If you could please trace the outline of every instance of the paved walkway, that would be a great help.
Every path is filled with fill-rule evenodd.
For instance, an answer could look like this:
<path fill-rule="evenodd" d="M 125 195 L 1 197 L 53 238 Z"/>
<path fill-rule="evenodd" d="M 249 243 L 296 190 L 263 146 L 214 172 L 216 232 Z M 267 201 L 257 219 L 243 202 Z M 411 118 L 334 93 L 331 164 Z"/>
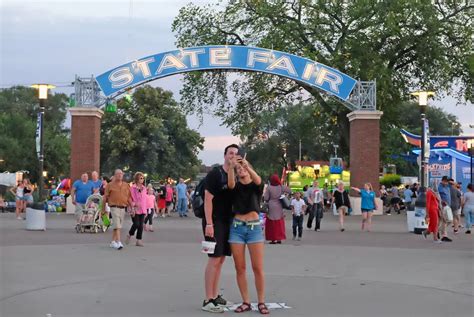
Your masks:
<path fill-rule="evenodd" d="M 203 271 L 207 258 L 200 253 L 201 232 L 199 219 L 174 217 L 158 220 L 155 233 L 145 233 L 145 248 L 130 246 L 120 251 L 108 248 L 111 233 L 77 234 L 73 228 L 73 216 L 48 214 L 46 232 L 24 231 L 24 222 L 16 220 L 13 214 L 0 214 L 0 317 L 33 316 L 115 316 L 207 316 L 200 310 L 203 294 Z M 360 232 L 360 217 L 347 217 L 346 233 L 337 231 L 337 219 L 325 213 L 322 232 L 305 230 L 302 242 L 288 240 L 282 245 L 266 245 L 265 266 L 267 282 L 267 301 L 284 303 L 293 308 L 270 311 L 273 316 L 472 316 L 474 312 L 473 289 L 474 264 L 473 237 L 464 234 L 454 237 L 454 243 L 438 245 L 406 232 L 405 216 L 375 216 L 373 232 Z M 231 258 L 227 260 L 223 270 L 221 286 L 226 297 L 235 302 L 240 300 Z M 252 278 L 249 273 L 249 282 L 252 298 L 256 299 Z M 287 235 L 290 236 L 290 227 L 287 221 Z"/>

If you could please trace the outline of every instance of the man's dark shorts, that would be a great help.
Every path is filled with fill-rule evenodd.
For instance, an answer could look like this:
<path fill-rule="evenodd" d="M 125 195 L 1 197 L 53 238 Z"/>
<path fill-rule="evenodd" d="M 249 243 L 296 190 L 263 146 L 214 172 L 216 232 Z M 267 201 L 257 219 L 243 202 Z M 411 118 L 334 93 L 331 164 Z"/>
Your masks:
<path fill-rule="evenodd" d="M 230 245 L 228 241 L 229 239 L 231 220 L 213 220 L 214 226 L 214 238 L 206 237 L 205 235 L 206 221 L 204 217 L 202 221 L 203 234 L 206 241 L 215 241 L 216 245 L 214 254 L 208 254 L 209 257 L 214 257 L 231 256 L 231 252 Z"/>

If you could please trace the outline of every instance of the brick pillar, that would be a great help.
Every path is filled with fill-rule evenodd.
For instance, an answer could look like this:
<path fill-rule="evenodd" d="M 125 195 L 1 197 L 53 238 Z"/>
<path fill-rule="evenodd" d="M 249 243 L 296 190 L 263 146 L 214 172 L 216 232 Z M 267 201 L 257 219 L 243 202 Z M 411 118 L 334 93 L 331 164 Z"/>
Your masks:
<path fill-rule="evenodd" d="M 380 154 L 380 128 L 379 123 L 383 112 L 379 111 L 374 111 L 358 110 L 347 114 L 350 124 L 350 168 L 351 176 L 350 178 L 351 186 L 363 188 L 364 183 L 369 182 L 373 185 L 374 191 L 378 192 L 379 184 Z"/>
<path fill-rule="evenodd" d="M 79 179 L 82 173 L 88 172 L 90 178 L 90 174 L 93 170 L 100 172 L 100 141 L 101 119 L 104 113 L 100 110 L 96 108 L 82 107 L 75 107 L 69 109 L 72 118 L 71 137 L 71 148 L 70 171 L 70 176 L 73 181 Z"/>

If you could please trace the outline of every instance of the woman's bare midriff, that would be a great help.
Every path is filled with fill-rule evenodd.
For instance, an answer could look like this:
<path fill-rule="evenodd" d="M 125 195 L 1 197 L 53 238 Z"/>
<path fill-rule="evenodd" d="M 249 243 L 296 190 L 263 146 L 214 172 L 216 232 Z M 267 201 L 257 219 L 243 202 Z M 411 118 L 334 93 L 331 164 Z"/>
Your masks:
<path fill-rule="evenodd" d="M 246 214 L 237 214 L 233 217 L 241 221 L 247 222 L 249 221 L 260 220 L 258 213 L 255 211 L 253 211 Z"/>

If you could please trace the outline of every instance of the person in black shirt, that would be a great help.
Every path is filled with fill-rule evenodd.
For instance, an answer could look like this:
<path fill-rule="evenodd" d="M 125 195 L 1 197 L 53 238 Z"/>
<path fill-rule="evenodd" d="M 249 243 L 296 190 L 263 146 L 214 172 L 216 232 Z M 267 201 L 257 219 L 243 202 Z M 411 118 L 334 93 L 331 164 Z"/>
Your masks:
<path fill-rule="evenodd" d="M 235 312 L 239 313 L 251 310 L 246 274 L 245 247 L 248 246 L 254 274 L 258 300 L 258 309 L 261 314 L 268 314 L 269 310 L 265 304 L 265 283 L 263 267 L 264 236 L 259 216 L 260 208 L 260 203 L 263 192 L 263 185 L 260 177 L 253 169 L 247 161 L 238 156 L 231 161 L 231 167 L 228 174 L 228 186 L 232 193 L 232 209 L 234 216 L 230 231 L 229 240 L 234 260 L 236 272 L 237 281 L 242 298 L 242 304 L 236 308 Z M 235 181 L 234 172 L 234 168 L 236 168 L 238 177 L 238 182 Z"/>
<path fill-rule="evenodd" d="M 344 184 L 341 180 L 341 182 L 339 182 L 336 189 L 333 194 L 333 204 L 335 204 L 339 215 L 339 219 L 340 229 L 341 232 L 345 231 L 344 224 L 344 217 L 347 212 L 348 214 L 348 211 L 351 206 L 349 197 L 348 193 L 344 188 Z"/>
<path fill-rule="evenodd" d="M 205 183 L 204 205 L 205 215 L 202 222 L 203 230 L 206 241 L 215 241 L 216 243 L 214 254 L 208 254 L 209 258 L 205 271 L 205 286 L 206 298 L 203 303 L 202 310 L 210 312 L 224 312 L 224 307 L 234 305 L 218 294 L 221 269 L 226 257 L 231 255 L 229 240 L 230 225 L 232 218 L 232 211 L 231 194 L 228 188 L 227 174 L 230 168 L 232 159 L 237 155 L 239 148 L 237 145 L 233 144 L 226 147 L 224 153 L 224 165 L 216 167 L 206 176 Z"/>

